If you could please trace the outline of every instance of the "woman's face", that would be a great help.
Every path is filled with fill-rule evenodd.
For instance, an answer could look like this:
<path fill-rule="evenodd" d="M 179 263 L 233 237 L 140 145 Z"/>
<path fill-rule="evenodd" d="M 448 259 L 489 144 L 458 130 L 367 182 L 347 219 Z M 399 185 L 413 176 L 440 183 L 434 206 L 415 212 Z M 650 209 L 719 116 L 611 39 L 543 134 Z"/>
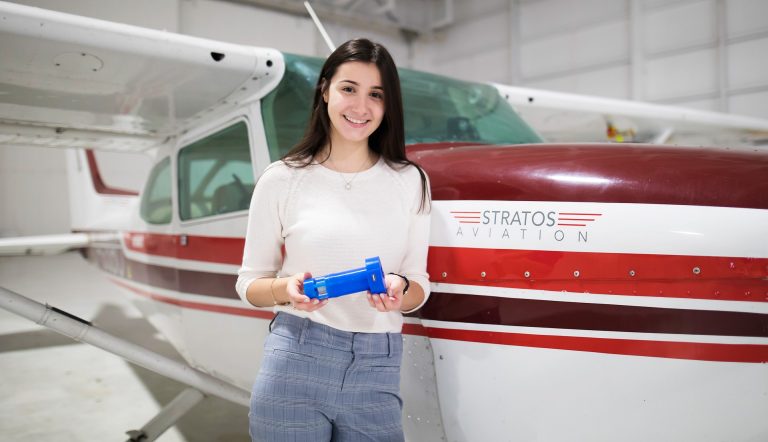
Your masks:
<path fill-rule="evenodd" d="M 384 92 L 379 71 L 375 64 L 364 62 L 346 62 L 339 66 L 323 96 L 326 103 L 331 125 L 331 139 L 335 141 L 344 141 L 356 143 L 367 142 L 368 137 L 380 126 L 384 113 Z"/>

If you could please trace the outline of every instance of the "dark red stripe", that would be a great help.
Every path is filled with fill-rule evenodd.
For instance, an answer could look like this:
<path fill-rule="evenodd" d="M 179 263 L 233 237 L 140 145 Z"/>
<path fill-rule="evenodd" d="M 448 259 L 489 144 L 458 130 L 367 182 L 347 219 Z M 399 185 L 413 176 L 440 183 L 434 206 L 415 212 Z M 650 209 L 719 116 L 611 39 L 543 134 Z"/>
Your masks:
<path fill-rule="evenodd" d="M 428 331 L 423 325 L 419 324 L 407 323 L 403 323 L 402 333 L 410 335 L 421 336 L 428 336 Z"/>
<path fill-rule="evenodd" d="M 116 278 L 109 279 L 116 284 L 142 296 L 158 301 L 174 305 L 181 307 L 227 314 L 242 316 L 254 317 L 264 319 L 271 319 L 275 316 L 273 312 L 259 310 L 243 307 L 235 307 L 188 301 L 178 299 L 161 295 L 144 290 L 125 283 Z"/>
<path fill-rule="evenodd" d="M 507 345 L 623 355 L 641 356 L 708 361 L 753 363 L 768 363 L 768 345 L 703 343 L 656 341 L 602 338 L 537 335 L 437 328 L 428 328 L 427 333 L 430 338 Z"/>
<path fill-rule="evenodd" d="M 433 293 L 429 301 L 420 311 L 421 318 L 446 321 L 553 328 L 635 332 L 737 336 L 768 336 L 768 315 L 749 313 L 645 307 L 532 300 L 456 294 Z M 182 292 L 233 299 L 239 299 L 234 289 L 237 276 L 185 270 L 178 272 L 178 280 L 176 284 L 167 276 L 170 269 L 128 260 L 130 279 L 145 284 Z"/>
<path fill-rule="evenodd" d="M 697 256 L 540 251 L 525 250 L 457 248 L 431 246 L 428 258 L 428 270 L 435 282 L 584 293 L 761 302 L 768 302 L 768 258 L 704 257 Z M 171 289 L 223 297 L 235 297 L 232 289 L 236 276 L 217 273 L 180 270 L 169 267 L 147 265 L 131 260 L 131 274 L 146 284 Z M 203 253 L 204 244 L 209 244 L 210 255 L 216 255 L 214 251 L 228 248 L 215 246 L 217 239 L 204 237 L 189 237 L 189 243 L 194 253 Z M 145 238 L 144 250 L 151 254 L 161 254 L 156 238 L 167 239 L 172 235 L 153 235 Z M 207 258 L 222 261 L 222 256 L 200 256 L 198 260 L 205 262 Z M 230 250 L 235 239 L 229 238 Z M 236 248 L 238 257 L 242 250 Z M 530 272 L 530 277 L 525 277 L 525 272 Z M 693 273 L 696 267 L 700 273 Z"/>
<path fill-rule="evenodd" d="M 447 282 L 547 290 L 629 295 L 753 301 L 768 301 L 768 259 L 728 257 L 703 257 L 697 256 L 539 251 L 492 249 L 450 248 L 431 246 L 429 256 L 429 271 L 437 282 Z M 133 232 L 125 234 L 125 242 L 129 249 L 146 254 L 217 263 L 240 264 L 244 238 L 187 236 L 187 246 L 179 246 L 179 236 Z M 187 275 L 186 281 L 208 287 L 207 292 L 221 297 L 215 286 L 223 282 L 219 279 L 201 281 L 193 275 Z M 133 243 L 136 237 L 141 237 L 141 248 Z M 522 277 L 526 271 L 531 272 L 532 278 Z M 478 278 L 483 270 L 487 275 L 485 279 Z M 698 274 L 692 273 L 695 266 L 702 271 Z M 447 278 L 438 278 L 444 271 L 448 274 Z M 572 273 L 577 270 L 581 276 L 575 278 Z M 634 271 L 636 276 L 630 276 L 630 271 Z"/>
<path fill-rule="evenodd" d="M 542 328 L 647 333 L 759 337 L 768 337 L 768 314 L 650 307 L 524 299 L 432 292 L 428 303 L 420 310 L 420 317 L 424 319 L 453 322 Z"/>
<path fill-rule="evenodd" d="M 181 245 L 180 235 L 175 235 L 139 232 L 126 232 L 123 238 L 128 249 L 147 254 L 189 260 L 239 265 L 242 261 L 244 238 L 228 237 L 211 237 L 192 235 L 186 235 L 186 245 Z"/>
<path fill-rule="evenodd" d="M 420 149 L 412 152 L 409 157 L 423 166 L 430 176 L 433 200 L 555 201 L 692 205 L 753 208 L 768 209 L 768 152 L 739 152 L 722 149 L 706 149 L 645 145 L 589 144 L 571 145 L 540 144 L 536 145 L 488 146 Z M 593 182 L 561 179 L 568 176 L 597 178 Z"/>
<path fill-rule="evenodd" d="M 633 254 L 496 249 L 462 248 L 430 246 L 428 258 L 428 271 L 433 281 L 459 284 L 585 293 L 719 300 L 768 302 L 768 258 L 713 257 L 676 255 Z M 530 277 L 525 277 L 525 272 L 530 272 Z"/>
<path fill-rule="evenodd" d="M 103 180 L 96 160 L 94 151 L 90 148 L 85 151 L 91 177 L 92 183 L 96 192 L 100 194 L 113 195 L 118 195 L 137 196 L 138 192 L 130 190 L 121 189 L 107 186 Z"/>
<path fill-rule="evenodd" d="M 768 302 L 768 258 L 711 257 L 672 255 L 566 252 L 493 249 L 451 248 L 431 246 L 429 256 L 429 272 L 437 282 L 446 282 L 534 289 L 608 294 Z M 131 232 L 125 234 L 125 243 L 129 249 L 150 255 L 171 257 L 206 262 L 237 264 L 241 261 L 244 238 L 188 236 L 186 246 L 178 246 L 178 235 L 169 235 Z M 217 286 L 222 280 L 200 281 L 190 274 L 186 280 L 193 280 L 192 285 Z M 133 244 L 136 237 L 141 237 L 141 248 Z M 486 279 L 479 278 L 480 272 L 486 272 Z M 531 273 L 530 279 L 523 276 L 526 270 Z M 702 270 L 699 274 L 692 273 L 694 268 Z M 440 278 L 443 272 L 448 274 L 448 278 Z M 578 269 L 579 278 L 572 276 Z M 210 293 L 221 293 L 214 288 Z M 629 276 L 632 270 L 636 276 Z"/>
<path fill-rule="evenodd" d="M 232 299 L 240 299 L 234 288 L 238 275 L 180 269 L 171 267 L 144 263 L 127 258 L 120 249 L 91 247 L 82 251 L 84 256 L 103 270 L 119 277 L 151 286 L 185 293 Z"/>
<path fill-rule="evenodd" d="M 405 335 L 427 336 L 431 338 L 492 344 L 591 352 L 610 354 L 728 362 L 761 363 L 768 362 L 768 345 L 736 344 L 722 344 L 660 341 L 542 335 L 425 327 L 419 324 L 411 324 L 405 323 L 402 330 Z M 274 316 L 273 312 L 252 309 L 223 306 L 204 303 L 184 301 L 160 295 L 134 287 L 115 278 L 109 278 L 115 283 L 135 293 L 157 301 L 192 309 L 271 320 Z"/>
<path fill-rule="evenodd" d="M 749 313 L 646 307 L 520 299 L 441 293 L 433 293 L 429 301 L 418 313 L 423 318 L 444 321 L 553 328 L 637 332 L 737 336 L 768 336 L 768 315 Z M 239 299 L 234 287 L 237 276 L 233 275 L 176 269 L 133 261 L 125 258 L 119 249 L 104 249 L 100 252 L 94 252 L 92 247 L 86 255 L 106 270 L 118 276 L 147 285 L 185 293 L 235 299 Z"/>

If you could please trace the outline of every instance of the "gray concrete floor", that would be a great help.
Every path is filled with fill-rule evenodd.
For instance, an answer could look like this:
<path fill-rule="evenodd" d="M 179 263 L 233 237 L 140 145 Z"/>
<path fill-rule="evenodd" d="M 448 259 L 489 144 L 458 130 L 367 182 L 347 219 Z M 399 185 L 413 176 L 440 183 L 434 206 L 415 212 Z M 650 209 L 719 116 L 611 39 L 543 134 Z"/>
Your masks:
<path fill-rule="evenodd" d="M 127 441 L 126 431 L 140 428 L 186 386 L 127 362 L 116 356 L 85 344 L 78 343 L 62 335 L 39 326 L 30 321 L 0 309 L 0 441 L 67 441 Z M 0 258 L 0 285 L 38 301 L 49 304 L 88 320 L 109 332 L 170 357 L 181 360 L 178 354 L 129 302 L 127 297 L 117 291 L 100 272 L 85 262 L 77 253 L 73 252 L 57 256 Z M 247 408 L 216 398 L 207 398 L 158 439 L 162 442 L 201 441 L 249 441 Z"/>

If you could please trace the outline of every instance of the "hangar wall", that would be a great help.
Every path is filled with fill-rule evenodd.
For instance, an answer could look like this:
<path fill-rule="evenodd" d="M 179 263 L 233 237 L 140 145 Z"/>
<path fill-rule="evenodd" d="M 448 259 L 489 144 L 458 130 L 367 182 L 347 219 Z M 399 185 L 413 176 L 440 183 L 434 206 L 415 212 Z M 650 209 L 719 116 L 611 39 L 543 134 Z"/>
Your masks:
<path fill-rule="evenodd" d="M 768 2 L 762 0 L 455 0 L 452 24 L 438 31 L 424 34 L 409 42 L 398 31 L 374 30 L 370 27 L 324 22 L 335 43 L 357 36 L 368 36 L 388 46 L 399 65 L 475 81 L 489 81 L 584 94 L 633 99 L 768 118 L 768 59 L 761 55 L 768 53 Z M 24 4 L 152 28 L 244 44 L 274 47 L 288 52 L 323 56 L 329 52 L 310 19 L 230 2 L 195 0 L 18 0 Z M 0 147 L 0 237 L 68 232 L 69 213 L 63 152 L 52 149 L 23 149 Z M 147 172 L 146 160 L 99 153 L 109 185 L 139 189 Z M 397 7 L 409 6 L 401 0 Z"/>
<path fill-rule="evenodd" d="M 457 22 L 444 32 L 418 41 L 418 67 L 467 79 L 492 81 L 529 87 L 626 99 L 632 99 L 768 118 L 768 59 L 760 55 L 768 53 L 768 2 L 760 0 L 489 0 L 480 2 L 456 2 Z"/>

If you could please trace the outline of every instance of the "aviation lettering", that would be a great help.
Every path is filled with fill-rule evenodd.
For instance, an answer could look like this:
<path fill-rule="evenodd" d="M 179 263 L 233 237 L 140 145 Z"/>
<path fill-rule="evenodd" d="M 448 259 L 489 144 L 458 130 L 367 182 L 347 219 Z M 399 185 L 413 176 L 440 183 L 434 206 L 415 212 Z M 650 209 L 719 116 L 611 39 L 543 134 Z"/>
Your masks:
<path fill-rule="evenodd" d="M 538 211 L 520 210 L 516 211 L 500 210 L 485 210 L 481 212 L 481 225 L 477 227 L 472 227 L 472 236 L 478 239 L 483 233 L 483 225 L 487 228 L 487 238 L 508 239 L 515 237 L 522 241 L 536 239 L 531 236 L 526 236 L 530 225 L 538 227 L 538 241 L 545 240 L 545 236 L 558 242 L 569 241 L 580 243 L 588 243 L 588 230 L 551 230 L 546 228 L 557 226 L 557 211 Z M 505 226 L 519 225 L 519 237 L 515 236 L 514 229 L 504 227 L 496 236 L 492 227 L 496 225 Z M 456 237 L 463 237 L 463 231 L 461 225 L 456 232 Z"/>

